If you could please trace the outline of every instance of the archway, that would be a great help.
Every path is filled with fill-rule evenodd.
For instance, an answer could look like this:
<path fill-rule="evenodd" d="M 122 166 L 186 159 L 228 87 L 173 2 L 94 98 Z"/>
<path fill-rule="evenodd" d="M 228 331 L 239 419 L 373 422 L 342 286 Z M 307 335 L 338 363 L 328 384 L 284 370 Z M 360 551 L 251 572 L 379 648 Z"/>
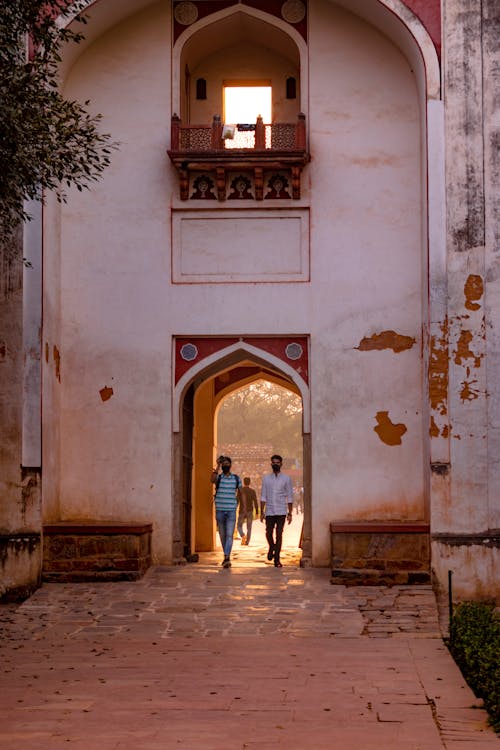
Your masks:
<path fill-rule="evenodd" d="M 195 553 L 212 551 L 215 547 L 216 535 L 213 511 L 213 488 L 209 481 L 210 470 L 213 464 L 215 447 L 215 416 L 219 403 L 232 392 L 260 380 L 268 381 L 291 391 L 301 398 L 303 407 L 302 433 L 303 491 L 302 567 L 311 563 L 311 502 L 309 411 L 309 393 L 306 380 L 299 375 L 295 369 L 274 355 L 241 339 L 237 344 L 230 344 L 220 351 L 202 359 L 179 378 L 174 397 L 175 409 L 180 418 L 174 424 L 173 537 L 173 556 L 176 561 L 190 560 Z M 290 341 L 279 338 L 271 342 L 277 350 L 290 348 Z M 189 344 L 182 344 L 182 339 L 175 344 L 178 352 L 187 346 L 197 347 L 199 340 L 191 339 Z M 191 457 L 186 452 L 190 442 L 192 447 Z M 297 337 L 293 344 L 299 348 L 298 340 L 305 337 Z M 271 339 L 262 339 L 267 345 Z M 189 416 L 192 402 L 192 420 Z"/>

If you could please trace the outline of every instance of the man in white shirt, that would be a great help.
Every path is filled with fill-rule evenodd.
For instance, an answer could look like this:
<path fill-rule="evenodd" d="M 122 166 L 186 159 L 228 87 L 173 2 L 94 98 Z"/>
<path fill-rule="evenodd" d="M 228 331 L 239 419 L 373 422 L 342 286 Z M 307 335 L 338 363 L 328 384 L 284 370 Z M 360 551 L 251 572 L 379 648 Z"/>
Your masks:
<path fill-rule="evenodd" d="M 274 560 L 275 567 L 282 567 L 280 560 L 280 553 L 282 545 L 282 538 L 285 519 L 290 524 L 292 520 L 293 496 L 293 489 L 291 480 L 289 476 L 281 472 L 282 457 L 275 453 L 271 458 L 272 473 L 263 477 L 261 493 L 261 521 L 266 521 L 266 537 L 269 547 L 267 557 L 269 561 Z M 274 537 L 274 528 L 276 528 L 276 536 Z"/>

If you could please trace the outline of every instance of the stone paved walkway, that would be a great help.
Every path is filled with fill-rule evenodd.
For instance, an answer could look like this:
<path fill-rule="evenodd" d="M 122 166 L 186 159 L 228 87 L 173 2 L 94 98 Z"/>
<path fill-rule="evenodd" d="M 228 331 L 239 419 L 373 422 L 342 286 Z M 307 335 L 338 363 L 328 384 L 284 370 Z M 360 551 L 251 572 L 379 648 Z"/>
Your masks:
<path fill-rule="evenodd" d="M 56 750 L 69 747 L 78 750 L 270 750 L 274 748 L 328 750 L 492 750 L 500 740 L 487 726 L 487 716 L 465 683 L 441 639 L 434 596 L 429 586 L 368 587 L 352 588 L 331 584 L 328 569 L 299 569 L 297 548 L 289 547 L 284 553 L 285 567 L 276 570 L 266 559 L 262 538 L 256 530 L 256 540 L 246 549 L 236 542 L 232 569 L 222 570 L 219 553 L 201 555 L 200 563 L 177 567 L 154 567 L 138 582 L 91 584 L 46 584 L 20 606 L 0 606 L 0 656 L 3 668 L 0 683 L 0 749 L 8 750 Z"/>

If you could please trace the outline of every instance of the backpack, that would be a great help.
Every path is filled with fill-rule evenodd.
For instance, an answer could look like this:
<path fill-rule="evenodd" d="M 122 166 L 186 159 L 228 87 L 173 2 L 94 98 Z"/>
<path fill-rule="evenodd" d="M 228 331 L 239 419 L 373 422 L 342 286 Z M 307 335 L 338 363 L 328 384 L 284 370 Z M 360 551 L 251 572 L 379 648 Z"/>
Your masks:
<path fill-rule="evenodd" d="M 221 480 L 223 473 L 219 474 L 218 475 L 215 486 L 215 494 L 216 494 L 219 488 Z M 238 475 L 236 474 L 232 474 L 233 477 L 236 481 L 235 487 L 235 491 L 238 490 L 239 485 L 240 483 L 240 479 Z"/>

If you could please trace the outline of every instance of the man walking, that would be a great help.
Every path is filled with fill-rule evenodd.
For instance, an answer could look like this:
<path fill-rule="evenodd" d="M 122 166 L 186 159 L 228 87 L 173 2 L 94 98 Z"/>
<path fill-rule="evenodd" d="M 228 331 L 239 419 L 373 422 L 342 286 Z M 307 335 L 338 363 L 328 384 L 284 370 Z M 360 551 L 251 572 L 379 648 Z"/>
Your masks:
<path fill-rule="evenodd" d="M 261 497 L 261 521 L 266 521 L 266 537 L 269 547 L 267 558 L 274 561 L 275 567 L 282 567 L 280 560 L 283 530 L 286 518 L 290 525 L 292 519 L 293 497 L 293 489 L 291 480 L 289 476 L 281 472 L 282 460 L 280 455 L 276 454 L 271 457 L 272 473 L 264 476 L 262 484 Z M 277 532 L 274 538 L 274 528 Z"/>
<path fill-rule="evenodd" d="M 241 545 L 248 545 L 250 542 L 254 511 L 258 514 L 259 509 L 256 492 L 250 485 L 251 481 L 248 476 L 243 479 L 243 486 L 239 494 L 239 509 L 237 525 L 238 532 L 241 538 Z M 243 526 L 244 521 L 246 524 L 246 532 L 244 531 Z"/>
<path fill-rule="evenodd" d="M 220 456 L 217 460 L 217 466 L 212 472 L 211 481 L 216 487 L 214 502 L 215 500 L 216 521 L 224 556 L 222 564 L 225 569 L 231 567 L 230 555 L 232 550 L 234 530 L 236 522 L 237 494 L 242 485 L 239 476 L 231 473 L 232 459 L 227 456 Z M 223 470 L 219 474 L 219 468 Z"/>

